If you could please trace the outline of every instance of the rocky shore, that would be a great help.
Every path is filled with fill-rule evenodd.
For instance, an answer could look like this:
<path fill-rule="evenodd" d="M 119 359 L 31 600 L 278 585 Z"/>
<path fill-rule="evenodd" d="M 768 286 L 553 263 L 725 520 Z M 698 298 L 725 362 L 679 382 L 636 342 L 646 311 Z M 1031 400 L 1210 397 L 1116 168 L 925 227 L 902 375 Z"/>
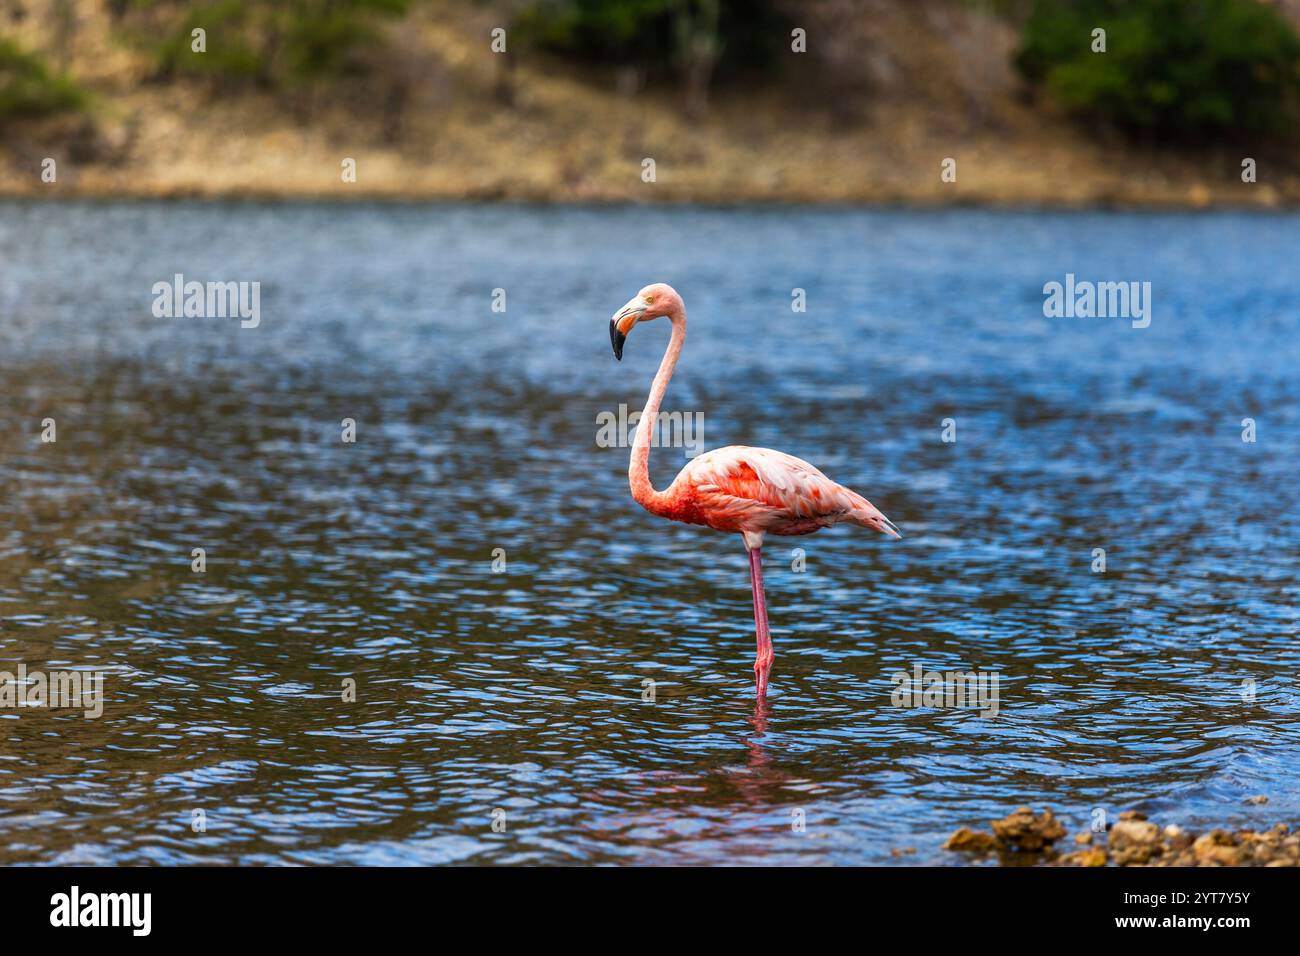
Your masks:
<path fill-rule="evenodd" d="M 1030 807 L 1020 807 L 1003 819 L 990 822 L 991 832 L 961 827 L 944 843 L 944 849 L 967 856 L 973 861 L 997 857 L 1001 865 L 1110 866 L 1230 866 L 1300 867 L 1300 833 L 1281 823 L 1267 831 L 1215 828 L 1199 835 L 1174 824 L 1160 826 L 1138 811 L 1123 811 L 1117 820 L 1099 832 L 1079 832 L 1063 848 L 1056 845 L 1067 837 L 1068 830 L 1049 808 L 1036 815 Z"/>

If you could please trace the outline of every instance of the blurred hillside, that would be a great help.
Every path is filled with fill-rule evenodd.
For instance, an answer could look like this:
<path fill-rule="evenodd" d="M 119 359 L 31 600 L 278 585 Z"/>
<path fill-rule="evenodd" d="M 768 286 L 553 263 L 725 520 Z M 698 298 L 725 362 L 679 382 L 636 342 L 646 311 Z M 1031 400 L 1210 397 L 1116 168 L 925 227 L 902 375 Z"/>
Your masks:
<path fill-rule="evenodd" d="M 1294 30 L 1252 20 L 1257 7 L 1279 24 L 1300 19 L 1300 3 L 1221 0 L 1222 22 L 1153 30 L 1150 23 L 1183 23 L 1173 0 L 1132 0 L 1163 20 L 1129 20 L 1118 2 L 1036 3 L 1032 0 L 822 0 L 734 3 L 723 0 L 291 0 L 280 4 L 247 0 L 0 0 L 0 194 L 67 195 L 505 198 L 541 200 L 980 203 L 1017 204 L 1281 205 L 1300 202 L 1300 158 L 1290 112 L 1299 78 Z M 1224 38 L 1217 60 L 1201 57 L 1198 30 Z M 1109 23 L 1107 53 L 1089 50 L 1092 22 Z M 1242 158 L 1256 159 L 1259 182 L 1242 183 Z M 791 50 L 793 30 L 806 31 L 806 53 Z M 492 51 L 496 28 L 505 28 L 506 53 Z M 940 178 L 947 157 L 956 160 L 954 183 Z M 42 181 L 47 158 L 56 161 L 57 181 Z M 195 27 L 205 29 L 203 53 L 192 50 Z M 355 183 L 341 176 L 345 159 L 355 160 Z M 654 159 L 655 182 L 642 181 L 646 158 Z"/>

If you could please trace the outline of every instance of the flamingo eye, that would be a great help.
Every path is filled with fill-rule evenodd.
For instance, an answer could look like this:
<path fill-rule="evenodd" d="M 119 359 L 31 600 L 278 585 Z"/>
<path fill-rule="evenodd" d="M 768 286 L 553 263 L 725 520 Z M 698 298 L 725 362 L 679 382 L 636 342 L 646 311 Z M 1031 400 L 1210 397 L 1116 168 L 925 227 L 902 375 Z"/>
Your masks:
<path fill-rule="evenodd" d="M 647 295 L 643 298 L 646 304 L 652 304 L 654 299 L 654 295 Z"/>

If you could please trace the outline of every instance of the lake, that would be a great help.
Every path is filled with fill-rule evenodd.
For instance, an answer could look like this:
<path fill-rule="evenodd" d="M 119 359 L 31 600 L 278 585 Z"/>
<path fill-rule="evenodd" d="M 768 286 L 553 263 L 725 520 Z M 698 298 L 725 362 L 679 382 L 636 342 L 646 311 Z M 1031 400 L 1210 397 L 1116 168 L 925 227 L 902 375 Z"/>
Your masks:
<path fill-rule="evenodd" d="M 958 825 L 983 826 L 1021 804 L 1052 807 L 1077 832 L 1100 812 L 1142 809 L 1165 824 L 1266 826 L 1300 819 L 1300 480 L 1300 219 L 1297 215 L 166 203 L 48 204 L 0 202 L 0 557 L 0 671 L 103 673 L 102 711 L 0 706 L 0 862 L 51 864 L 925 864 L 962 862 L 939 847 Z M 600 416 L 640 409 L 669 336 L 666 320 L 634 329 L 618 364 L 607 335 L 610 314 L 650 281 L 671 282 L 686 300 L 690 333 L 663 408 L 702 422 L 704 448 L 753 443 L 801 456 L 869 498 L 902 529 L 900 542 L 848 525 L 803 538 L 769 538 L 763 555 L 776 660 L 766 707 L 753 701 L 754 635 L 746 557 L 739 538 L 645 514 L 628 494 L 626 447 L 597 439 Z M 1044 284 L 1071 281 L 1150 283 L 1149 320 L 1045 316 Z M 896 706 L 894 675 L 920 670 L 996 673 L 999 710 Z M 260 318 L 155 316 L 155 285 L 185 280 L 259 283 Z M 688 459 L 681 446 L 653 449 L 650 474 L 662 489 Z"/>

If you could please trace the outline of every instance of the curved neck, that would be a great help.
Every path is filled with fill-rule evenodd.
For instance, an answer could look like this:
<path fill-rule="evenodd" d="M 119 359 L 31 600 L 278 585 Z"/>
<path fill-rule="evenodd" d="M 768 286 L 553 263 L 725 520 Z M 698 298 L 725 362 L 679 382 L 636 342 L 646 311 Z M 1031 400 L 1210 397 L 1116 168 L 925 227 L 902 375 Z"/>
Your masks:
<path fill-rule="evenodd" d="M 654 489 L 650 482 L 648 464 L 652 430 L 655 426 L 661 403 L 681 352 L 685 336 L 686 318 L 683 310 L 671 315 L 672 329 L 671 337 L 638 422 L 629 462 L 629 481 L 633 498 L 646 509 L 656 514 L 667 506 L 667 495 Z"/>

